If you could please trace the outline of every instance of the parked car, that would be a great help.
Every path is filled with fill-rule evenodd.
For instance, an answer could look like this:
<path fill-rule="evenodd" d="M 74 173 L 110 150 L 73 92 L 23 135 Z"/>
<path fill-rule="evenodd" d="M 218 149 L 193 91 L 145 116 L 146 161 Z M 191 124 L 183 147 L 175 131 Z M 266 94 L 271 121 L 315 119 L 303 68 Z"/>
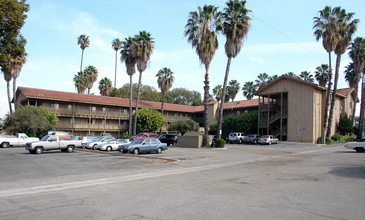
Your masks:
<path fill-rule="evenodd" d="M 90 142 L 96 139 L 94 138 L 96 137 L 89 136 L 85 137 L 87 136 L 73 136 L 72 138 L 67 141 L 74 141 L 74 143 L 76 143 L 75 147 L 83 147 L 83 143 Z"/>
<path fill-rule="evenodd" d="M 12 146 L 24 146 L 27 144 L 25 143 L 39 141 L 39 138 L 33 137 L 28 137 L 26 134 L 22 133 L 17 133 L 16 136 L 10 135 L 4 135 L 0 137 L 0 147 L 5 148 Z"/>
<path fill-rule="evenodd" d="M 165 143 L 168 145 L 166 146 L 174 145 L 174 147 L 177 143 L 177 141 L 178 137 L 177 134 L 162 134 L 157 138 L 159 139 L 161 143 Z"/>
<path fill-rule="evenodd" d="M 121 147 L 120 151 L 124 153 L 132 153 L 136 155 L 138 155 L 140 153 L 148 153 L 155 152 L 159 154 L 160 153 L 165 150 L 167 150 L 167 145 L 166 143 L 162 143 L 156 138 L 148 138 L 146 139 L 139 139 L 135 140 L 130 144 L 129 144 L 122 146 Z"/>
<path fill-rule="evenodd" d="M 110 137 L 104 136 L 106 137 L 97 137 L 96 139 L 89 142 L 83 143 L 83 147 L 88 149 L 92 149 L 95 150 L 95 147 L 99 144 L 106 143 L 113 139 L 114 139 L 114 137 Z"/>
<path fill-rule="evenodd" d="M 234 143 L 242 143 L 244 141 L 245 135 L 244 133 L 238 132 L 232 132 L 234 133 L 230 133 L 228 137 L 228 139 L 231 144 Z"/>
<path fill-rule="evenodd" d="M 344 147 L 348 149 L 352 149 L 356 151 L 357 152 L 364 152 L 365 146 L 365 138 L 363 139 L 362 139 L 356 142 L 349 142 L 344 144 Z"/>
<path fill-rule="evenodd" d="M 106 143 L 99 144 L 94 148 L 97 150 L 102 150 L 106 151 L 117 150 L 119 149 L 119 146 L 125 145 L 131 143 L 129 139 L 113 139 Z"/>
<path fill-rule="evenodd" d="M 45 135 L 40 141 L 29 143 L 26 144 L 26 150 L 33 154 L 42 154 L 44 150 L 45 151 L 54 150 L 60 150 L 63 152 L 68 152 L 70 153 L 74 151 L 76 144 L 76 143 L 72 141 L 68 141 L 60 140 L 59 136 L 55 135 Z"/>
<path fill-rule="evenodd" d="M 278 144 L 279 140 L 276 138 L 272 136 L 274 135 L 263 135 L 265 136 L 261 136 L 258 140 L 258 143 L 261 144 L 270 144 L 268 145 L 274 144 L 272 143 Z"/>
<path fill-rule="evenodd" d="M 157 140 L 158 137 L 156 133 L 148 132 L 144 132 L 140 133 L 135 136 L 130 137 L 131 142 L 133 142 L 133 140 L 138 139 L 154 138 L 156 138 Z"/>
<path fill-rule="evenodd" d="M 67 140 L 71 139 L 72 135 L 73 137 L 72 133 L 63 131 L 48 131 L 47 135 L 54 135 L 59 136 L 59 139 L 62 140 Z"/>
<path fill-rule="evenodd" d="M 249 134 L 251 135 L 247 135 L 244 140 L 245 143 L 248 144 L 257 144 L 258 140 L 260 136 L 257 134 Z"/>

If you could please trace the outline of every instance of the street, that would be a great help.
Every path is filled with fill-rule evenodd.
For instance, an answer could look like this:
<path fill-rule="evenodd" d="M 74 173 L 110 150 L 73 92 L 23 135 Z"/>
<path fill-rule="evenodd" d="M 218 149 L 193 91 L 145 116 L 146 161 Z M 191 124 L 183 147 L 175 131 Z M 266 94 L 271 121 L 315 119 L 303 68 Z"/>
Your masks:
<path fill-rule="evenodd" d="M 171 147 L 161 154 L 125 155 L 119 152 L 106 153 L 79 149 L 72 153 L 62 153 L 57 151 L 45 152 L 41 155 L 30 154 L 23 148 L 10 148 L 0 149 L 0 219 L 365 219 L 365 154 L 345 149 L 342 144 L 330 146 L 310 144 L 284 143 L 268 146 L 252 145 L 226 144 L 226 149 L 203 149 Z"/>

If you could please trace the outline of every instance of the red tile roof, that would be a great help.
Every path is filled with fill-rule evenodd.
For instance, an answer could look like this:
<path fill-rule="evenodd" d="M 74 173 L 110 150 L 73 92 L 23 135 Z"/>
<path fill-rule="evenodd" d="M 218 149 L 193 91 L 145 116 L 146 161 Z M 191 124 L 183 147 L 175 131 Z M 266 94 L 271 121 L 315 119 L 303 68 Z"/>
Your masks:
<path fill-rule="evenodd" d="M 343 94 L 341 95 L 347 96 L 353 92 L 354 90 L 354 88 L 344 88 L 342 89 L 337 89 L 336 93 Z"/>

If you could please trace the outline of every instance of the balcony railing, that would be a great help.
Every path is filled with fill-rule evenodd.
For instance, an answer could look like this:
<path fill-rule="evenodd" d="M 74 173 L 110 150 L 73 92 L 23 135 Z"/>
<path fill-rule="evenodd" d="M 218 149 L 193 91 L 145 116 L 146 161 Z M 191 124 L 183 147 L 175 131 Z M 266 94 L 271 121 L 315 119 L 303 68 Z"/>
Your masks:
<path fill-rule="evenodd" d="M 119 130 L 124 129 L 128 126 L 124 125 L 120 125 L 114 124 L 110 125 L 106 124 L 78 124 L 64 123 L 60 122 L 62 123 L 57 123 L 56 127 L 58 128 L 56 129 L 74 129 L 89 130 L 87 129 L 96 130 Z"/>

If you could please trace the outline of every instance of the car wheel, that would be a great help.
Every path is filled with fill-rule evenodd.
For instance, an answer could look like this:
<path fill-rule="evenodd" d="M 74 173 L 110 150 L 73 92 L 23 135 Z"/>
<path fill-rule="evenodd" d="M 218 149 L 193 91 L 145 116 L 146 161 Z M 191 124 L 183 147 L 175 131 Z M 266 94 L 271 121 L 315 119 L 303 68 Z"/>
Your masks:
<path fill-rule="evenodd" d="M 242 140 L 240 138 L 239 143 L 240 144 L 242 144 Z"/>
<path fill-rule="evenodd" d="M 278 141 L 276 141 L 276 144 L 278 144 Z"/>
<path fill-rule="evenodd" d="M 255 143 L 253 144 L 257 144 L 257 140 L 253 142 Z"/>
<path fill-rule="evenodd" d="M 66 152 L 71 153 L 75 150 L 74 149 L 72 146 L 67 146 L 66 151 Z"/>
<path fill-rule="evenodd" d="M 7 142 L 3 142 L 1 145 L 2 148 L 6 148 L 10 146 L 11 145 Z"/>
<path fill-rule="evenodd" d="M 106 149 L 106 151 L 111 151 L 112 149 L 109 145 Z"/>
<path fill-rule="evenodd" d="M 231 142 L 230 140 L 230 144 L 233 144 L 232 140 Z"/>
<path fill-rule="evenodd" d="M 273 143 L 270 141 L 269 144 L 270 145 Z"/>
<path fill-rule="evenodd" d="M 95 148 L 97 145 L 96 143 L 94 146 L 93 144 L 92 150 L 95 150 Z"/>
<path fill-rule="evenodd" d="M 364 152 L 364 148 L 358 147 L 355 148 L 356 152 Z"/>
<path fill-rule="evenodd" d="M 159 147 L 156 152 L 158 154 L 162 153 L 162 148 Z"/>
<path fill-rule="evenodd" d="M 36 147 L 34 151 L 36 154 L 42 154 L 43 152 L 43 148 L 41 147 Z"/>
<path fill-rule="evenodd" d="M 30 155 L 31 154 L 34 154 L 34 151 L 33 150 L 29 150 Z"/>
<path fill-rule="evenodd" d="M 139 150 L 140 149 L 137 148 L 133 149 L 133 153 L 134 155 L 138 155 L 139 154 Z"/>

